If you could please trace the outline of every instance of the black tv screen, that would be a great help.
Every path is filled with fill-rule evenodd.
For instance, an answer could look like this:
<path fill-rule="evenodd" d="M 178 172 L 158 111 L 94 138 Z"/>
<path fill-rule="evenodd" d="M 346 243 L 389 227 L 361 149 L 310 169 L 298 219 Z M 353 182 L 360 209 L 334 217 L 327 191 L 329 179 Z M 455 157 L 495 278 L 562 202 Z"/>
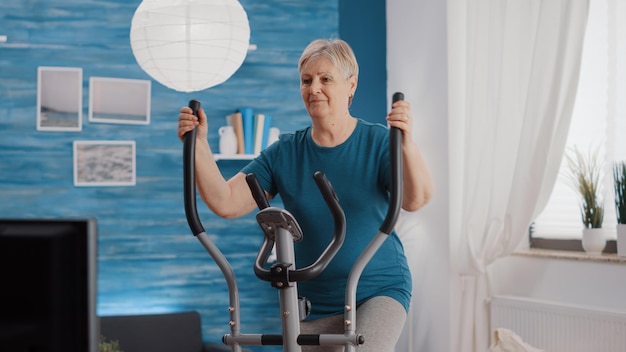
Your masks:
<path fill-rule="evenodd" d="M 63 220 L 23 219 L 0 219 L 0 351 L 13 352 L 97 352 L 99 335 L 96 314 L 97 280 L 97 228 L 95 219 Z"/>

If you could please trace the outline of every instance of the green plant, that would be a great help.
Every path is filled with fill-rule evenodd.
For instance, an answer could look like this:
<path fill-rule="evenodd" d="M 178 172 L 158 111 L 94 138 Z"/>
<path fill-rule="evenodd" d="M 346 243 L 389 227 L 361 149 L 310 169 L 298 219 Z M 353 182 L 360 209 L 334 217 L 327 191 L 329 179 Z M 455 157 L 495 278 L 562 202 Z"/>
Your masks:
<path fill-rule="evenodd" d="M 598 159 L 599 150 L 590 151 L 588 155 L 584 155 L 576 146 L 566 155 L 569 170 L 568 179 L 572 188 L 579 193 L 581 197 L 579 205 L 583 224 L 587 228 L 601 228 L 604 216 L 604 207 L 601 192 L 602 170 L 602 164 Z"/>
<path fill-rule="evenodd" d="M 101 336 L 98 351 L 101 352 L 124 352 L 120 349 L 119 345 L 119 342 L 116 340 L 110 340 L 105 337 L 106 336 Z"/>
<path fill-rule="evenodd" d="M 618 224 L 626 224 L 626 161 L 615 162 L 613 170 L 614 181 L 615 201 L 617 221 Z"/>

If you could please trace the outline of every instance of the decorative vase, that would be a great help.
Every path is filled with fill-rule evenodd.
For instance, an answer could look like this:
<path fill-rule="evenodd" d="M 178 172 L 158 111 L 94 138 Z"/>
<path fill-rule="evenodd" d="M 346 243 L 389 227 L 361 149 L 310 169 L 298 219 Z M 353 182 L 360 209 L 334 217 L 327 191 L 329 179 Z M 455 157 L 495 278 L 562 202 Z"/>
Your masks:
<path fill-rule="evenodd" d="M 582 246 L 585 251 L 588 255 L 600 255 L 604 249 L 606 245 L 606 233 L 605 229 L 601 228 L 583 228 L 582 239 Z"/>
<path fill-rule="evenodd" d="M 237 154 L 237 138 L 233 126 L 223 126 L 218 129 L 219 137 L 220 135 L 219 144 L 219 149 L 221 154 L 228 155 Z"/>
<path fill-rule="evenodd" d="M 617 236 L 617 252 L 618 256 L 625 257 L 626 257 L 626 224 L 617 224 L 617 230 L 616 228 Z"/>
<path fill-rule="evenodd" d="M 279 129 L 275 127 L 271 127 L 269 130 L 268 142 L 267 143 L 268 146 L 272 144 L 278 140 L 279 139 L 280 131 Z"/>

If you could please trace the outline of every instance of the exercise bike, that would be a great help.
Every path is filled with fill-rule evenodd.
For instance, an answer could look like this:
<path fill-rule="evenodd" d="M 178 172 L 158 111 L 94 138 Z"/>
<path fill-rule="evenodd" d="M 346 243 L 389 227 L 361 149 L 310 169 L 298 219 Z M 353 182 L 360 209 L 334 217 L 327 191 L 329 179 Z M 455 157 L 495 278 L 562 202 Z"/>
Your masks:
<path fill-rule="evenodd" d="M 297 282 L 312 279 L 321 273 L 335 256 L 344 242 L 346 227 L 345 216 L 330 182 L 321 171 L 317 171 L 313 177 L 334 219 L 334 231 L 332 239 L 320 256 L 315 262 L 304 268 L 295 268 L 294 242 L 301 240 L 304 235 L 295 218 L 286 210 L 270 206 L 264 192 L 253 174 L 246 175 L 246 180 L 259 209 L 256 218 L 265 235 L 263 243 L 255 259 L 254 268 L 255 275 L 262 280 L 270 282 L 273 287 L 279 290 L 280 312 L 282 329 L 281 334 L 245 334 L 240 331 L 240 303 L 236 277 L 228 261 L 206 233 L 197 214 L 196 201 L 195 160 L 195 144 L 197 128 L 184 135 L 183 159 L 184 179 L 184 200 L 186 217 L 191 230 L 214 260 L 222 272 L 226 281 L 229 293 L 230 334 L 223 335 L 223 344 L 230 346 L 232 352 L 242 352 L 242 346 L 283 345 L 283 352 L 300 352 L 303 345 L 343 345 L 346 352 L 354 352 L 356 347 L 365 343 L 365 337 L 356 333 L 356 292 L 359 279 L 365 267 L 392 231 L 397 221 L 402 202 L 402 159 L 401 150 L 402 134 L 398 128 L 390 128 L 391 187 L 389 207 L 385 218 L 377 233 L 354 263 L 349 275 L 345 289 L 344 334 L 300 334 L 300 321 L 306 318 L 311 305 L 306 299 L 298 297 Z M 200 101 L 191 100 L 189 105 L 195 116 L 200 108 Z M 277 261 L 266 270 L 268 260 L 274 248 Z M 392 101 L 403 100 L 403 93 L 394 93 Z"/>

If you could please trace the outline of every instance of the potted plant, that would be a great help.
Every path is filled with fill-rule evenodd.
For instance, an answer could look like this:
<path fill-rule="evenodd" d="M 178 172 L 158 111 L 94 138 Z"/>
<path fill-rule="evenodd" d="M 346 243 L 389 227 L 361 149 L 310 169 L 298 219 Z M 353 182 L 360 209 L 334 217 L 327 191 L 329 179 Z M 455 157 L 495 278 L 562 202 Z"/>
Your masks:
<path fill-rule="evenodd" d="M 604 209 L 601 186 L 602 176 L 602 165 L 598 158 L 598 149 L 589 152 L 586 156 L 575 146 L 566 156 L 569 170 L 568 179 L 571 187 L 580 194 L 580 201 L 579 205 L 583 224 L 582 243 L 583 248 L 589 255 L 600 255 L 606 245 L 606 236 L 602 228 L 602 224 L 604 216 Z"/>
<path fill-rule="evenodd" d="M 105 337 L 106 336 L 101 336 L 98 348 L 98 352 L 124 352 L 120 349 L 119 342 L 116 340 L 111 340 Z"/>
<path fill-rule="evenodd" d="M 617 248 L 618 256 L 626 256 L 626 161 L 621 161 L 614 164 L 613 172 L 614 180 L 614 189 L 617 225 Z"/>

